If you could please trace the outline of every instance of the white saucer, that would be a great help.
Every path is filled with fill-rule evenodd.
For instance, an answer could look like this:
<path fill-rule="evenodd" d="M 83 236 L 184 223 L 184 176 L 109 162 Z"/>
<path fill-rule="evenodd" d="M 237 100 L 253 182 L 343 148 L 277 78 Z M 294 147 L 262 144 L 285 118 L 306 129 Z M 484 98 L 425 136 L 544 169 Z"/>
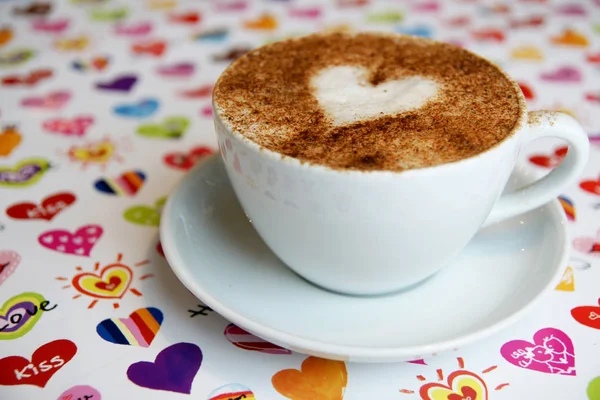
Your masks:
<path fill-rule="evenodd" d="M 459 347 L 483 338 L 517 321 L 546 293 L 556 286 L 567 263 L 566 218 L 557 201 L 517 218 L 498 224 L 480 232 L 461 255 L 459 260 L 415 288 L 396 294 L 377 297 L 351 297 L 330 292 L 312 285 L 287 268 L 265 245 L 246 218 L 231 187 L 220 159 L 215 156 L 193 169 L 170 196 L 162 214 L 160 236 L 166 258 L 179 279 L 197 297 L 227 319 L 257 336 L 291 350 L 325 358 L 361 362 L 389 362 L 415 359 Z"/>

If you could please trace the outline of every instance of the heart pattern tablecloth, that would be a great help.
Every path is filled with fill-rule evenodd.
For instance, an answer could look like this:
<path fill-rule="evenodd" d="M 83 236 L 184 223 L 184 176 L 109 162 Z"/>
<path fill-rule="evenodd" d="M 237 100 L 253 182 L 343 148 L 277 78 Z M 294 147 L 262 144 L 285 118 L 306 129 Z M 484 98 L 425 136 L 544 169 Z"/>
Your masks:
<path fill-rule="evenodd" d="M 0 1 L 0 399 L 98 400 L 103 399 L 405 399 L 457 400 L 510 399 L 600 399 L 600 33 L 600 1 L 366 0 L 213 0 L 68 0 L 60 1 Z M 517 79 L 532 109 L 559 109 L 576 117 L 588 131 L 593 148 L 586 172 L 559 198 L 569 219 L 571 259 L 557 288 L 517 324 L 485 340 L 455 351 L 409 362 L 383 365 L 360 365 L 303 356 L 264 341 L 225 320 L 188 293 L 166 265 L 158 235 L 161 210 L 168 192 L 195 163 L 217 150 L 211 117 L 211 84 L 231 61 L 258 45 L 296 35 L 326 29 L 374 29 L 431 37 L 467 47 L 499 64 Z M 520 161 L 523 167 L 540 176 L 561 163 L 567 151 L 563 144 L 548 139 L 525 148 Z"/>

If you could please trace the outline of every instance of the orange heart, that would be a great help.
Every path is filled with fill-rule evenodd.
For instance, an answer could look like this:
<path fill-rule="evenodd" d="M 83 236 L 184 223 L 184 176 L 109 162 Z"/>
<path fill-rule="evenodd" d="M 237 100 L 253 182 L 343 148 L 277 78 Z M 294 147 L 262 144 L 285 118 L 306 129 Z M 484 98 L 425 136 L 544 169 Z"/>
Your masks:
<path fill-rule="evenodd" d="M 571 29 L 565 29 L 562 34 L 552 37 L 551 40 L 554 44 L 571 46 L 575 46 L 588 47 L 589 43 L 588 39 L 582 34 L 578 32 Z"/>
<path fill-rule="evenodd" d="M 0 156 L 8 156 L 16 146 L 18 146 L 21 141 L 21 135 L 16 128 L 16 127 L 11 125 L 3 128 L 2 132 L 0 132 Z"/>
<path fill-rule="evenodd" d="M 286 397 L 293 400 L 342 400 L 347 383 L 347 370 L 344 362 L 329 360 L 313 357 L 309 357 L 301 364 L 301 370 L 289 369 L 279 371 L 272 378 L 273 387 L 281 394 Z"/>
<path fill-rule="evenodd" d="M 245 28 L 249 29 L 262 30 L 272 30 L 277 28 L 277 21 L 272 15 L 268 14 L 263 14 L 258 18 L 254 20 L 249 20 L 244 23 Z"/>
<path fill-rule="evenodd" d="M 8 28 L 0 28 L 0 46 L 2 46 L 9 42 L 13 37 L 13 33 L 12 29 Z"/>
<path fill-rule="evenodd" d="M 110 298 L 117 299 L 122 298 L 128 289 L 132 279 L 133 273 L 129 267 L 123 264 L 115 263 L 107 266 L 103 268 L 99 275 L 92 273 L 82 273 L 74 276 L 72 280 L 73 286 L 80 292 L 95 298 L 110 299 Z"/>
<path fill-rule="evenodd" d="M 423 385 L 419 392 L 423 400 L 488 400 L 488 391 L 485 381 L 477 375 L 469 371 L 459 370 L 451 373 L 448 377 L 448 385 L 441 384 L 436 382 Z"/>

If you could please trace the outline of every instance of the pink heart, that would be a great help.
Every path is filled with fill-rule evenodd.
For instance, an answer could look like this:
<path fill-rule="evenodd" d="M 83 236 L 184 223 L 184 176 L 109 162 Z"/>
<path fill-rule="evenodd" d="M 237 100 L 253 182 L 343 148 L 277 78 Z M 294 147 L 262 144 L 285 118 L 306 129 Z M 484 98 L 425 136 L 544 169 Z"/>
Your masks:
<path fill-rule="evenodd" d="M 119 35 L 130 36 L 142 36 L 147 34 L 151 32 L 152 28 L 152 24 L 149 22 L 140 22 L 127 25 L 117 25 L 115 28 L 115 33 Z"/>
<path fill-rule="evenodd" d="M 46 130 L 55 133 L 62 134 L 68 136 L 83 136 L 89 126 L 93 124 L 94 120 L 93 116 L 81 116 L 70 119 L 66 118 L 57 118 L 44 121 L 42 127 Z"/>
<path fill-rule="evenodd" d="M 600 257 L 600 229 L 597 233 L 596 238 L 588 237 L 581 237 L 574 239 L 572 243 L 574 248 L 578 251 L 591 256 L 595 256 Z"/>
<path fill-rule="evenodd" d="M 20 255 L 14 251 L 0 251 L 0 285 L 14 272 L 20 261 Z"/>
<path fill-rule="evenodd" d="M 242 11 L 246 9 L 248 5 L 248 3 L 244 0 L 233 0 L 231 1 L 219 2 L 215 2 L 216 4 L 216 9 L 219 11 Z"/>
<path fill-rule="evenodd" d="M 309 19 L 319 18 L 321 15 L 321 8 L 317 6 L 318 7 L 300 8 L 294 8 L 290 9 L 289 14 L 290 12 L 290 16 L 301 18 L 311 18 Z"/>
<path fill-rule="evenodd" d="M 516 340 L 510 341 L 504 344 L 501 349 L 501 354 L 507 361 L 516 366 L 523 368 L 545 373 L 576 376 L 574 348 L 571 339 L 563 332 L 554 328 L 545 328 L 536 332 L 533 338 L 533 343 L 523 340 Z"/>
<path fill-rule="evenodd" d="M 416 11 L 423 12 L 434 12 L 439 10 L 440 6 L 437 1 L 425 1 L 427 2 L 420 3 L 415 5 L 413 9 Z"/>
<path fill-rule="evenodd" d="M 21 105 L 25 107 L 34 107 L 50 109 L 58 109 L 65 105 L 71 97 L 71 93 L 67 91 L 55 91 L 43 96 L 36 96 L 24 98 L 21 102 Z"/>
<path fill-rule="evenodd" d="M 52 250 L 68 254 L 83 256 L 89 256 L 92 249 L 103 233 L 103 228 L 98 225 L 84 225 L 73 233 L 63 230 L 53 230 L 42 233 L 38 238 L 38 242 L 43 246 Z"/>
<path fill-rule="evenodd" d="M 53 20 L 39 19 L 32 22 L 32 28 L 37 31 L 49 32 L 54 33 L 59 33 L 66 29 L 69 25 L 70 21 L 64 17 L 59 19 Z"/>
<path fill-rule="evenodd" d="M 212 106 L 210 105 L 205 105 L 200 111 L 200 115 L 206 118 L 212 118 Z"/>
<path fill-rule="evenodd" d="M 101 396 L 99 392 L 94 388 L 90 386 L 84 385 L 76 385 L 67 390 L 60 395 L 57 400 L 80 400 L 87 399 L 96 400 L 100 400 Z"/>
<path fill-rule="evenodd" d="M 177 77 L 186 77 L 190 76 L 194 73 L 195 69 L 195 64 L 188 62 L 183 62 L 174 64 L 170 65 L 160 66 L 157 69 L 157 73 L 164 76 Z"/>

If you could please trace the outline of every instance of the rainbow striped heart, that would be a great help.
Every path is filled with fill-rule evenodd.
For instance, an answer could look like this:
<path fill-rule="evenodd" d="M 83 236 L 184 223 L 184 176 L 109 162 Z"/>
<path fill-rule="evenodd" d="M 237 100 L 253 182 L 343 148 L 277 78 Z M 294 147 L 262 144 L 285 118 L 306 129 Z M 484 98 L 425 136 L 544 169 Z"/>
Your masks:
<path fill-rule="evenodd" d="M 101 321 L 96 328 L 98 335 L 103 339 L 111 343 L 125 345 L 130 345 L 144 347 L 149 347 L 158 332 L 163 321 L 163 314 L 159 309 L 152 307 L 136 309 L 128 318 L 112 318 Z"/>
<path fill-rule="evenodd" d="M 105 194 L 119 196 L 134 196 L 140 189 L 143 185 L 147 175 L 141 171 L 137 170 L 131 170 L 126 172 L 115 178 L 105 177 L 97 180 L 94 185 L 97 190 Z"/>

